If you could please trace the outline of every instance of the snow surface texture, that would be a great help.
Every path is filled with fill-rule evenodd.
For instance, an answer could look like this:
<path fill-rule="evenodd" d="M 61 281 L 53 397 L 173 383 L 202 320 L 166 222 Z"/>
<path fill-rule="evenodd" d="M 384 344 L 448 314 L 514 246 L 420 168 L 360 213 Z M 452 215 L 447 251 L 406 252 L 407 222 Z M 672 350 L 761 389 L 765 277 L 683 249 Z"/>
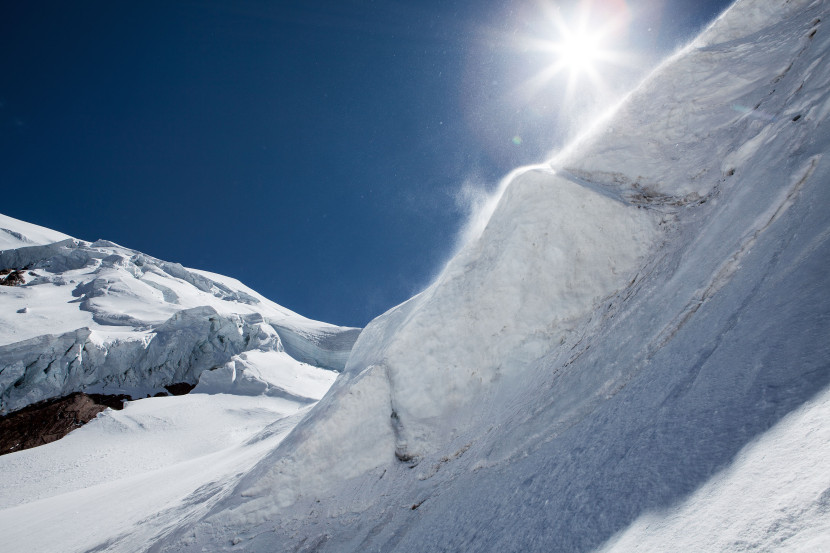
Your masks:
<path fill-rule="evenodd" d="M 135 398 L 165 390 L 164 385 L 185 381 L 199 384 L 188 396 L 150 398 L 131 402 L 121 411 L 107 411 L 58 442 L 0 457 L 0 527 L 5 551 L 86 551 L 104 544 L 117 544 L 122 535 L 146 541 L 182 519 L 182 509 L 198 509 L 211 504 L 266 453 L 274 448 L 331 386 L 344 363 L 359 331 L 311 321 L 269 301 L 232 278 L 180 267 L 101 240 L 91 244 L 1 215 L 5 234 L 15 237 L 0 254 L 2 268 L 26 268 L 23 286 L 0 287 L 0 408 L 11 411 L 38 400 L 77 391 L 132 394 Z M 171 519 L 164 516 L 171 508 L 177 515 Z"/>
<path fill-rule="evenodd" d="M 164 390 L 163 386 L 179 382 L 197 383 L 201 372 L 230 363 L 238 368 L 232 374 L 243 374 L 248 364 L 233 357 L 245 351 L 284 352 L 294 361 L 341 371 L 359 331 L 311 321 L 268 300 L 233 279 L 162 261 L 107 241 L 85 242 L 3 216 L 0 222 L 7 233 L 25 246 L 0 251 L 0 269 L 25 269 L 23 286 L 0 286 L 0 299 L 4 307 L 0 314 L 0 413 L 16 410 L 34 402 L 79 391 L 144 396 Z"/>
<path fill-rule="evenodd" d="M 308 401 L 262 395 L 206 394 L 194 392 L 186 396 L 150 398 L 129 403 L 122 411 L 107 410 L 91 422 L 57 442 L 0 457 L 0 522 L 6 551 L 70 552 L 92 550 L 103 543 L 115 548 L 123 534 L 129 536 L 130 546 L 138 551 L 146 549 L 146 542 L 172 522 L 165 514 L 171 509 L 177 514 L 171 520 L 181 524 L 183 511 L 209 504 L 282 439 L 308 411 Z M 318 399 L 334 379 L 334 372 L 318 368 L 321 386 L 313 395 Z M 264 356 L 285 355 L 274 352 L 256 352 Z"/>
<path fill-rule="evenodd" d="M 740 0 L 689 47 L 665 63 L 588 135 L 548 165 L 519 170 L 507 178 L 504 193 L 481 236 L 464 247 L 429 289 L 373 321 L 361 334 L 343 372 L 324 398 L 279 444 L 249 457 L 228 449 L 227 459 L 239 457 L 239 474 L 225 483 L 206 475 L 206 485 L 187 499 L 171 498 L 167 509 L 148 519 L 98 518 L 100 551 L 158 551 L 437 551 L 830 550 L 827 414 L 830 403 L 830 236 L 830 179 L 828 117 L 830 113 L 830 6 L 819 0 Z M 16 533 L 15 550 L 86 550 L 90 547 L 60 547 L 65 534 L 37 520 L 35 503 L 0 511 L 0 531 L 26 524 L 29 533 Z M 56 499 L 48 505 L 54 519 L 70 510 Z M 97 487 L 59 495 L 66 502 Z"/>
<path fill-rule="evenodd" d="M 465 247 L 428 290 L 372 322 L 361 334 L 341 378 L 307 418 L 195 526 L 187 525 L 156 544 L 159 551 L 213 550 L 404 551 L 557 551 L 624 550 L 633 542 L 669 545 L 690 516 L 710 534 L 683 536 L 690 549 L 757 550 L 830 546 L 825 522 L 829 482 L 821 470 L 827 451 L 824 424 L 830 378 L 829 225 L 825 207 L 830 204 L 827 117 L 830 112 L 830 34 L 824 28 L 830 9 L 823 1 L 741 0 L 680 54 L 665 63 L 588 135 L 548 165 L 515 172 L 480 238 Z M 723 505 L 737 488 L 744 491 L 742 515 L 723 523 Z M 767 478 L 786 466 L 800 478 L 793 489 Z M 791 456 L 782 446 L 799 448 L 803 455 Z M 777 504 L 767 499 L 789 488 Z"/>
<path fill-rule="evenodd" d="M 16 219 L 0 214 L 0 250 L 12 249 L 25 246 L 42 245 L 57 242 L 71 238 L 68 235 Z"/>

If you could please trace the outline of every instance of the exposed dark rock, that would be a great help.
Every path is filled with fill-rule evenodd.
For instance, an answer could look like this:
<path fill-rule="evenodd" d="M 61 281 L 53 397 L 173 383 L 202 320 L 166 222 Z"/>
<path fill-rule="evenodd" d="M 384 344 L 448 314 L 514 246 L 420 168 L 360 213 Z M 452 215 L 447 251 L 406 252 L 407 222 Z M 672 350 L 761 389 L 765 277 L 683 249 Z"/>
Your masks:
<path fill-rule="evenodd" d="M 169 393 L 174 396 L 186 395 L 187 394 L 194 389 L 196 385 L 184 382 L 180 382 L 164 386 Z"/>
<path fill-rule="evenodd" d="M 95 418 L 97 414 L 109 408 L 120 410 L 125 400 L 130 400 L 129 396 L 117 395 L 86 394 L 77 392 L 65 397 L 41 401 L 9 414 L 0 418 L 0 455 L 34 447 L 56 441 L 75 429 Z"/>
<path fill-rule="evenodd" d="M 7 269 L 0 272 L 0 285 L 10 286 L 14 286 L 21 285 L 25 283 L 25 279 L 23 275 L 23 271 L 12 269 Z M 3 275 L 6 278 L 2 278 Z"/>

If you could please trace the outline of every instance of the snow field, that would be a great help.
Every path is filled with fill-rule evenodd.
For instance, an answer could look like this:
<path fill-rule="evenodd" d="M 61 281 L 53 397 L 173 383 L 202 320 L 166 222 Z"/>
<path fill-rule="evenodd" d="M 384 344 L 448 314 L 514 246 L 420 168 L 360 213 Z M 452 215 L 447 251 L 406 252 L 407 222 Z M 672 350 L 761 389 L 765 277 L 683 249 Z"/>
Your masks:
<path fill-rule="evenodd" d="M 122 411 L 107 410 L 83 427 L 56 442 L 0 457 L 0 526 L 9 552 L 46 551 L 85 551 L 126 534 L 131 536 L 121 547 L 144 552 L 146 541 L 171 521 L 158 513 L 175 512 L 175 521 L 205 506 L 193 496 L 207 486 L 213 495 L 229 488 L 239 477 L 279 443 L 334 381 L 335 373 L 296 362 L 281 352 L 255 352 L 243 354 L 228 364 L 237 366 L 237 381 L 249 373 L 248 388 L 242 390 L 233 382 L 213 382 L 211 386 L 200 386 L 188 395 L 152 398 L 130 402 Z M 199 393 L 202 387 L 212 393 Z"/>

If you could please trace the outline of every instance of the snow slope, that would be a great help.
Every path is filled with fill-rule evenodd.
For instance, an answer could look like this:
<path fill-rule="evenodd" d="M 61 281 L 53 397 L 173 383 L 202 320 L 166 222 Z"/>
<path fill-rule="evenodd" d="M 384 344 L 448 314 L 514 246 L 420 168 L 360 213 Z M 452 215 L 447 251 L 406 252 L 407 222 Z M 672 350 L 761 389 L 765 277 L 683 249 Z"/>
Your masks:
<path fill-rule="evenodd" d="M 0 214 L 0 250 L 4 250 L 27 246 L 48 244 L 65 240 L 71 237 L 62 233 Z"/>
<path fill-rule="evenodd" d="M 828 550 L 827 410 L 830 399 L 830 186 L 830 131 L 829 7 L 821 0 L 740 0 L 691 45 L 658 68 L 619 108 L 554 161 L 511 173 L 486 228 L 453 259 L 429 289 L 373 321 L 359 337 L 340 376 L 323 399 L 286 435 L 282 426 L 221 451 L 221 461 L 198 458 L 218 472 L 146 472 L 126 490 L 174 488 L 152 515 L 119 511 L 119 494 L 83 479 L 52 498 L 40 495 L 48 483 L 26 483 L 41 500 L 0 510 L 0 531 L 14 536 L 12 551 L 459 551 L 627 551 L 631 550 L 792 551 Z M 204 375 L 201 390 L 234 389 L 236 400 L 284 399 L 274 388 L 289 391 L 283 377 L 271 387 L 236 376 L 258 352 Z M 78 503 L 97 525 L 86 539 L 66 517 Z M 102 417 L 85 427 L 94 443 L 103 443 L 109 429 Z M 305 384 L 292 388 L 293 402 L 304 396 Z M 86 475 L 109 463 L 91 459 Z M 11 481 L 26 470 L 8 467 Z"/>
<path fill-rule="evenodd" d="M 805 461 L 825 460 L 830 458 L 830 392 L 825 390 L 816 398 L 811 400 L 742 450 L 736 457 L 732 465 L 718 474 L 679 505 L 664 510 L 643 514 L 628 528 L 602 548 L 602 552 L 619 551 L 631 552 L 664 551 L 716 551 L 748 549 L 802 552 L 825 551 L 830 544 L 830 473 L 809 466 Z"/>
<path fill-rule="evenodd" d="M 266 395 L 204 394 L 197 391 L 185 396 L 150 398 L 131 402 L 121 411 L 107 410 L 85 426 L 56 442 L 0 457 L 0 486 L 4 490 L 0 502 L 0 527 L 3 531 L 4 551 L 31 551 L 48 552 L 87 551 L 104 543 L 117 543 L 121 534 L 129 534 L 132 547 L 171 524 L 162 514 L 174 507 L 180 516 L 185 506 L 195 509 L 233 483 L 269 450 L 273 448 L 309 409 L 312 400 L 299 400 Z M 333 371 L 321 371 L 329 377 L 320 391 L 324 392 L 334 379 Z"/>
<path fill-rule="evenodd" d="M 202 371 L 222 366 L 244 351 L 284 351 L 296 361 L 341 371 L 359 330 L 311 321 L 264 298 L 236 280 L 162 261 L 107 241 L 85 242 L 5 217 L 0 222 L 25 245 L 0 251 L 0 268 L 25 270 L 23 286 L 0 286 L 0 301 L 4 307 L 0 314 L 0 413 L 13 411 L 37 401 L 78 391 L 120 394 L 142 397 L 162 391 L 165 385 L 180 382 L 196 383 Z"/>
<path fill-rule="evenodd" d="M 90 243 L 1 215 L 6 249 L 0 251 L 0 268 L 24 270 L 25 284 L 0 288 L 0 410 L 12 411 L 39 400 L 77 391 L 130 394 L 143 400 L 129 402 L 122 411 L 109 410 L 57 442 L 0 457 L 0 529 L 4 551 L 87 551 L 104 543 L 117 544 L 121 535 L 152 537 L 172 524 L 163 514 L 174 508 L 179 523 L 183 508 L 196 511 L 214 501 L 265 454 L 275 447 L 332 385 L 359 331 L 309 320 L 270 301 L 231 278 L 181 267 L 105 241 Z M 170 384 L 184 381 L 199 385 L 187 396 L 148 398 Z"/>
<path fill-rule="evenodd" d="M 825 454 L 823 413 L 830 379 L 830 224 L 825 206 L 830 205 L 827 117 L 830 113 L 829 6 L 818 0 L 740 0 L 686 49 L 660 67 L 612 115 L 548 165 L 523 169 L 508 177 L 503 196 L 480 237 L 463 248 L 428 290 L 373 321 L 361 334 L 341 378 L 307 418 L 194 526 L 190 521 L 157 543 L 153 550 L 316 551 L 558 551 L 625 550 L 634 542 L 668 545 L 690 520 L 710 534 L 686 539 L 689 546 L 726 551 L 827 548 Z M 786 464 L 800 485 L 777 504 L 767 498 L 786 487 L 772 479 Z M 744 514 L 727 524 L 720 518 L 733 490 L 742 490 Z M 780 444 L 800 448 L 801 456 L 786 455 Z"/>

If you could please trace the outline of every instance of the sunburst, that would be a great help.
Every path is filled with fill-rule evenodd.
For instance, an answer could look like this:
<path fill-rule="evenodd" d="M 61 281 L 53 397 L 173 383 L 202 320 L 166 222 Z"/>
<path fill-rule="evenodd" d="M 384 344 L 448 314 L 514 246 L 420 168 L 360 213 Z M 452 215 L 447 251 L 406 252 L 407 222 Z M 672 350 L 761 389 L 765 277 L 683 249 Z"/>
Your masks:
<path fill-rule="evenodd" d="M 595 90 L 600 89 L 604 86 L 601 74 L 604 67 L 625 65 L 626 61 L 624 53 L 613 47 L 613 38 L 625 22 L 613 17 L 601 21 L 596 15 L 591 13 L 590 3 L 583 3 L 582 8 L 571 18 L 565 18 L 558 9 L 549 8 L 546 12 L 547 27 L 548 31 L 545 37 L 526 38 L 522 41 L 525 51 L 543 52 L 550 55 L 550 61 L 522 86 L 525 94 L 532 96 L 546 88 L 556 79 L 561 79 L 565 84 L 565 101 L 571 100 L 577 91 L 587 86 Z"/>

